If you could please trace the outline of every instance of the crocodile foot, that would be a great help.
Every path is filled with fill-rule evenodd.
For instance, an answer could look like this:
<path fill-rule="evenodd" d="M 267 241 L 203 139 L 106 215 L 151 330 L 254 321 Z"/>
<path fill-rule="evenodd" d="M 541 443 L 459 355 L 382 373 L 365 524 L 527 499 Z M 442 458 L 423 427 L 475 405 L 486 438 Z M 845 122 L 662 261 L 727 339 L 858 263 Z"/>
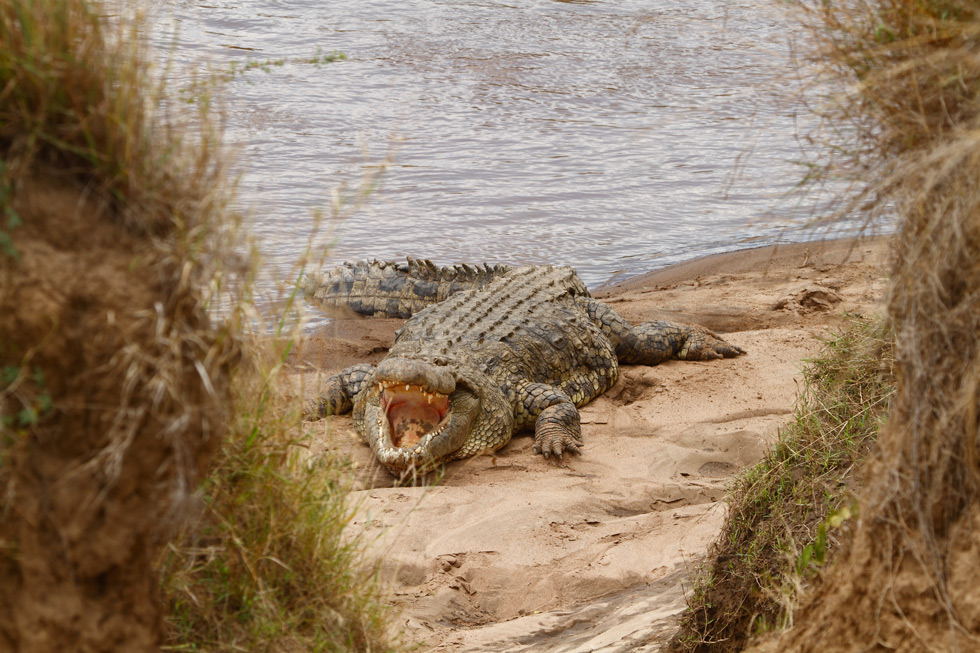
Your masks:
<path fill-rule="evenodd" d="M 350 412 L 353 406 L 353 399 L 362 389 L 367 379 L 374 370 L 374 366 L 367 364 L 358 364 L 345 369 L 340 373 L 330 377 L 324 382 L 321 396 L 305 405 L 304 418 L 317 420 L 333 415 L 338 415 Z"/>
<path fill-rule="evenodd" d="M 546 459 L 553 455 L 560 460 L 564 452 L 580 454 L 580 449 L 583 445 L 580 429 L 579 415 L 577 409 L 570 403 L 561 403 L 549 407 L 542 411 L 536 422 L 534 444 L 532 450 L 535 454 L 542 454 Z"/>
<path fill-rule="evenodd" d="M 674 357 L 682 360 L 697 361 L 711 360 L 723 358 L 731 358 L 747 353 L 743 349 L 724 340 L 711 330 L 702 327 L 686 325 L 682 327 L 685 332 L 685 341 L 682 347 Z"/>

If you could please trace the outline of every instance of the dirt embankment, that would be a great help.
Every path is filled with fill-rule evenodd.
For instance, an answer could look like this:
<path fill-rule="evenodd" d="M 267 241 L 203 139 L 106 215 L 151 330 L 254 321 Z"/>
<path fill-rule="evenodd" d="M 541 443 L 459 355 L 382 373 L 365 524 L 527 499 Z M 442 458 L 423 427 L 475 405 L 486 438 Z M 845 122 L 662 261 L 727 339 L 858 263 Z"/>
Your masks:
<path fill-rule="evenodd" d="M 792 411 L 802 360 L 819 350 L 819 337 L 851 313 L 876 314 L 886 286 L 887 252 L 882 240 L 785 245 L 705 258 L 632 279 L 595 292 L 633 323 L 658 319 L 699 323 L 724 333 L 727 339 L 749 351 L 747 357 L 702 363 L 673 361 L 656 367 L 624 366 L 618 384 L 582 410 L 584 453 L 558 462 L 532 455 L 530 437 L 518 436 L 495 456 L 453 462 L 438 487 L 392 487 L 393 478 L 374 461 L 368 448 L 359 443 L 348 416 L 318 423 L 318 447 L 339 450 L 353 457 L 358 488 L 351 498 L 360 506 L 352 528 L 362 530 L 391 580 L 393 603 L 399 607 L 405 640 L 436 651 L 514 650 L 609 651 L 657 650 L 668 638 L 683 607 L 688 572 L 717 534 L 722 521 L 724 488 L 733 474 L 758 460 Z M 357 362 L 380 361 L 400 321 L 342 318 L 308 340 L 299 354 L 311 371 L 304 375 L 304 393 L 314 394 L 318 378 Z"/>
<path fill-rule="evenodd" d="M 11 205 L 24 222 L 16 233 L 16 257 L 5 260 L 0 271 L 0 365 L 5 373 L 0 413 L 5 419 L 0 478 L 5 499 L 0 546 L 0 650 L 40 651 L 152 650 L 160 643 L 163 625 L 154 564 L 167 532 L 182 518 L 208 460 L 220 441 L 221 407 L 208 395 L 225 389 L 224 370 L 215 364 L 206 385 L 195 362 L 202 359 L 213 335 L 202 310 L 193 310 L 195 289 L 175 282 L 169 261 L 162 259 L 152 241 L 125 227 L 109 202 L 99 202 L 68 180 L 37 177 L 19 180 Z"/>

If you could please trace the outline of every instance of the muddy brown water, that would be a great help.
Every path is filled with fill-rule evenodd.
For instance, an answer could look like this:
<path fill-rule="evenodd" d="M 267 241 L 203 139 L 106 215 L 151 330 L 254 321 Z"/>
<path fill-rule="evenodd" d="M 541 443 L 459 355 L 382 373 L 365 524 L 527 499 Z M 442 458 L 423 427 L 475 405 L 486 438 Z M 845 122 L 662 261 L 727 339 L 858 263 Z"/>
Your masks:
<path fill-rule="evenodd" d="M 186 86 L 190 68 L 208 63 L 213 69 L 284 60 L 239 74 L 228 86 L 228 137 L 242 154 L 241 198 L 264 255 L 263 283 L 289 278 L 309 238 L 313 211 L 330 203 L 331 190 L 344 179 L 353 181 L 395 143 L 394 161 L 367 207 L 333 234 L 327 262 L 361 258 L 429 257 L 438 262 L 560 263 L 575 266 L 590 287 L 701 255 L 817 235 L 799 228 L 813 214 L 815 200 L 786 195 L 801 178 L 800 107 L 793 90 L 788 38 L 801 30 L 778 1 L 407 0 L 400 2 L 351 2 L 228 0 L 165 0 L 149 8 L 158 48 L 171 51 L 173 83 Z M 321 66 L 307 62 L 313 54 L 343 51 L 347 60 Z M 315 240 L 318 252 L 327 245 L 327 235 Z"/>

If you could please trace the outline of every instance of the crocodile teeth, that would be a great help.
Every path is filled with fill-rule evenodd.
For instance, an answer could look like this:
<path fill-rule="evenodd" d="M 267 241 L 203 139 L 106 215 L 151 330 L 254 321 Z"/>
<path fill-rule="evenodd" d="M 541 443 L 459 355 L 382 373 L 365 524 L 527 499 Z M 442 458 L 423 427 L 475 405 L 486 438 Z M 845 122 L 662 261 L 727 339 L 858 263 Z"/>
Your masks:
<path fill-rule="evenodd" d="M 386 419 L 392 446 L 397 449 L 417 449 L 424 446 L 435 435 L 443 430 L 450 408 L 448 395 L 432 392 L 420 386 L 398 382 L 382 382 L 378 385 L 382 389 L 380 400 L 381 413 L 378 418 Z"/>

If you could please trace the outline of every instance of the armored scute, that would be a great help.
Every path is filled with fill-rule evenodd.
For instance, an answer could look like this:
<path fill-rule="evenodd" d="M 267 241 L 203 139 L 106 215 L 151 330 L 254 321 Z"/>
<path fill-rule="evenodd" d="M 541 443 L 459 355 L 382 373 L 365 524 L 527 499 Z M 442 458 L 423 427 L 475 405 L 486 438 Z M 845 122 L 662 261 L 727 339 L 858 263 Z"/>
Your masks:
<path fill-rule="evenodd" d="M 668 359 L 703 360 L 736 356 L 745 352 L 705 328 L 654 321 L 633 327 L 608 306 L 592 298 L 573 268 L 549 266 L 440 268 L 427 261 L 410 260 L 407 264 L 384 262 L 345 264 L 310 282 L 306 291 L 314 302 L 329 306 L 344 306 L 363 314 L 407 318 L 386 358 L 376 367 L 358 364 L 328 379 L 312 410 L 315 418 L 352 410 L 356 429 L 367 440 L 380 462 L 396 475 L 424 473 L 447 461 L 498 450 L 518 431 L 534 427 L 534 453 L 559 457 L 565 452 L 578 453 L 582 443 L 577 409 L 610 388 L 617 380 L 619 363 L 653 365 Z"/>

